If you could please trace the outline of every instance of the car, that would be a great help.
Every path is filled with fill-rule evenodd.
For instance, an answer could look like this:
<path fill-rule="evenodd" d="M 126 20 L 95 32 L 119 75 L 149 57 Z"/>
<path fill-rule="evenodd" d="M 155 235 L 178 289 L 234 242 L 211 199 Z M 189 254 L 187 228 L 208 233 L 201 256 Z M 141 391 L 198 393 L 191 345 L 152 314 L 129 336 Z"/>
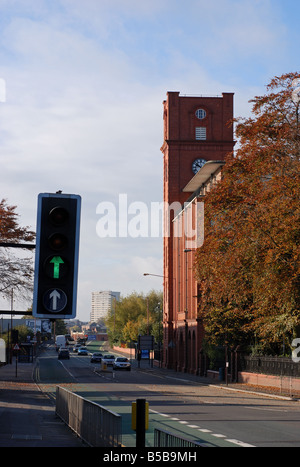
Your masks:
<path fill-rule="evenodd" d="M 78 352 L 78 349 L 82 347 L 82 344 L 76 344 L 73 348 L 73 352 Z"/>
<path fill-rule="evenodd" d="M 78 338 L 76 342 L 76 344 L 81 346 L 85 346 L 86 342 L 86 339 L 84 338 Z"/>
<path fill-rule="evenodd" d="M 101 363 L 101 362 L 103 355 L 102 353 L 93 353 L 91 357 L 91 363 L 97 362 Z"/>
<path fill-rule="evenodd" d="M 70 354 L 68 349 L 64 348 L 60 348 L 58 352 L 58 359 L 70 359 Z"/>
<path fill-rule="evenodd" d="M 88 355 L 88 352 L 86 348 L 85 347 L 81 347 L 79 348 L 78 349 L 78 355 Z"/>
<path fill-rule="evenodd" d="M 117 370 L 119 369 L 123 369 L 129 371 L 131 370 L 131 364 L 127 357 L 116 357 L 114 362 L 113 365 L 113 369 Z"/>
<path fill-rule="evenodd" d="M 102 360 L 102 362 L 106 364 L 108 366 L 113 366 L 115 360 L 115 356 L 110 354 L 105 354 L 107 355 L 103 355 Z"/>

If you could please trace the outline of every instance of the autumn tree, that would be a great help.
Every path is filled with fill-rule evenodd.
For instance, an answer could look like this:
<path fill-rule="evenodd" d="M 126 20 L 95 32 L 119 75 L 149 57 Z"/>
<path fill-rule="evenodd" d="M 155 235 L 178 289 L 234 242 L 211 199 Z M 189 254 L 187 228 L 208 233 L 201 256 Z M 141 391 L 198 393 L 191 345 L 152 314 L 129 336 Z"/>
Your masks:
<path fill-rule="evenodd" d="M 2 247 L 1 245 L 0 250 L 0 291 L 3 297 L 10 298 L 13 289 L 14 296 L 18 296 L 22 298 L 28 298 L 32 292 L 32 281 L 33 267 L 32 254 L 28 254 L 28 250 L 24 250 Z M 15 243 L 32 242 L 35 235 L 33 231 L 29 230 L 29 227 L 21 227 L 18 222 L 18 215 L 16 212 L 16 206 L 12 206 L 8 205 L 6 200 L 2 199 L 0 203 L 0 243 Z"/>
<path fill-rule="evenodd" d="M 105 322 L 108 328 L 108 335 L 111 343 L 137 341 L 139 334 L 144 335 L 148 333 L 154 335 L 156 341 L 158 341 L 160 334 L 159 330 L 161 315 L 160 311 L 163 301 L 161 292 L 151 291 L 147 295 L 134 292 L 125 297 L 121 297 L 120 301 L 116 303 L 116 307 L 112 307 Z"/>
<path fill-rule="evenodd" d="M 295 99 L 295 85 L 300 77 L 300 73 L 290 73 L 273 79 L 267 87 L 267 95 L 253 98 L 253 116 L 247 119 L 237 118 L 236 134 L 239 144 L 238 149 L 227 157 L 221 182 L 214 187 L 205 199 L 205 240 L 203 246 L 197 251 L 196 272 L 202 297 L 198 315 L 204 319 L 207 338 L 214 344 L 235 344 L 258 341 L 264 350 L 278 352 L 283 341 L 290 342 L 300 323 L 300 273 L 299 269 L 300 241 L 300 168 L 299 99 Z"/>

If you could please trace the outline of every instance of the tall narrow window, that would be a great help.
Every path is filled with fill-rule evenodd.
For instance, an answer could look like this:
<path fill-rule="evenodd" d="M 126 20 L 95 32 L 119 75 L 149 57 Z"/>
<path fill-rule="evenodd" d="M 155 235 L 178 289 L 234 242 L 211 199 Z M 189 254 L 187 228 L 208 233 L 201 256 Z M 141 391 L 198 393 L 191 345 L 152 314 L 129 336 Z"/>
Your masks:
<path fill-rule="evenodd" d="M 198 140 L 206 140 L 206 127 L 196 127 L 195 130 L 195 139 Z"/>

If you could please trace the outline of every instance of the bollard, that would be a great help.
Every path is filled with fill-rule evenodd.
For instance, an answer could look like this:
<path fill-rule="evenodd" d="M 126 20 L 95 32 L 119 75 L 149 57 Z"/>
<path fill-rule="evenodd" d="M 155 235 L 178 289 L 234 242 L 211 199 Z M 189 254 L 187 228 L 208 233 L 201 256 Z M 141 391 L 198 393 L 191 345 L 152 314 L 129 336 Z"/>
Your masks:
<path fill-rule="evenodd" d="M 145 446 L 145 433 L 146 429 L 145 425 L 146 417 L 146 400 L 144 399 L 137 399 L 136 402 L 136 447 L 139 448 L 144 448 Z"/>

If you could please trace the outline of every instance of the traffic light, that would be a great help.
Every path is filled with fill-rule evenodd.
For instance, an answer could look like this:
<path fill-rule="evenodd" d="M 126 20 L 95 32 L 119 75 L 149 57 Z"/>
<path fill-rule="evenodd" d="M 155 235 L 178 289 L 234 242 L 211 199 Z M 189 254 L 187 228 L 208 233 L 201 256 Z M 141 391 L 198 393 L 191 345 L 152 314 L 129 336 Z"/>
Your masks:
<path fill-rule="evenodd" d="M 33 316 L 40 318 L 55 318 L 68 319 L 76 317 L 78 261 L 81 196 L 72 194 L 61 194 L 41 193 L 38 197 L 37 225 L 33 306 Z"/>

